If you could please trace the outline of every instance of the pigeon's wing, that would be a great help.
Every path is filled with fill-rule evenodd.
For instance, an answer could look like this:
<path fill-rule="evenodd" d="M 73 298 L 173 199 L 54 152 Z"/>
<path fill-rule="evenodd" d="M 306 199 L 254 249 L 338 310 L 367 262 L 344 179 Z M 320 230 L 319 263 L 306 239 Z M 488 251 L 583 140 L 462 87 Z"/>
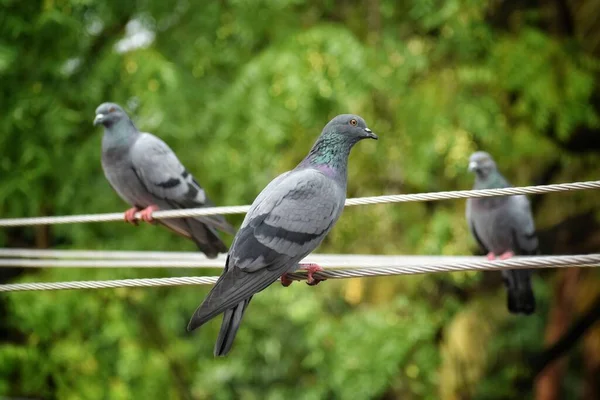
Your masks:
<path fill-rule="evenodd" d="M 278 187 L 281 182 L 285 180 L 288 175 L 292 173 L 292 171 L 288 171 L 281 174 L 271 181 L 257 196 L 251 205 L 242 223 L 241 228 L 245 227 L 256 215 L 256 208 L 261 207 L 266 198 L 273 196 Z"/>
<path fill-rule="evenodd" d="M 341 187 L 321 173 L 312 169 L 291 172 L 269 185 L 257 198 L 250 210 L 232 245 L 225 271 L 202 304 L 196 311 L 187 329 L 194 329 L 219 314 L 265 288 L 316 248 L 336 222 L 344 205 L 345 193 Z"/>
<path fill-rule="evenodd" d="M 480 247 L 482 249 L 487 252 L 488 250 L 482 241 L 476 229 L 475 224 L 473 220 L 474 216 L 473 214 L 474 212 L 472 206 L 472 200 L 468 198 L 466 208 L 466 217 L 469 229 L 472 235 Z"/>
<path fill-rule="evenodd" d="M 231 254 L 236 266 L 244 271 L 251 272 L 272 267 L 269 262 L 264 263 L 257 260 L 271 252 L 291 258 L 303 257 L 314 250 L 337 221 L 343 207 L 345 198 L 345 191 L 329 177 L 314 169 L 306 169 L 291 172 L 268 190 L 270 192 L 258 197 L 260 201 L 254 203 L 242 227 L 247 233 L 236 238 Z M 251 236 L 264 248 L 259 251 L 246 241 Z"/>
<path fill-rule="evenodd" d="M 516 247 L 517 254 L 532 255 L 538 253 L 538 239 L 536 233 L 535 226 L 529 202 L 524 194 L 523 195 L 511 196 L 511 199 L 507 206 L 510 213 L 511 231 L 513 236 L 513 243 Z"/>
<path fill-rule="evenodd" d="M 165 142 L 153 135 L 143 132 L 131 149 L 132 164 L 135 174 L 145 188 L 155 199 L 158 205 L 165 204 L 172 209 L 203 207 L 213 205 L 202 188 L 194 178 L 183 166 L 175 154 Z M 217 229 L 230 233 L 235 233 L 234 228 L 220 215 L 195 217 L 194 219 Z M 181 226 L 169 224 L 170 220 L 164 220 L 165 224 L 186 236 L 190 236 L 189 232 L 181 232 Z"/>

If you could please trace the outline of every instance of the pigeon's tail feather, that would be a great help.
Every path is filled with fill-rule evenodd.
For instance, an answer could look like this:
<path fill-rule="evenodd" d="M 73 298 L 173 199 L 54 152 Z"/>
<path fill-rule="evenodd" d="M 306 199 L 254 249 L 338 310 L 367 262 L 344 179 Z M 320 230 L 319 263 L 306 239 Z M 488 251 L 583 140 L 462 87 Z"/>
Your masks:
<path fill-rule="evenodd" d="M 217 234 L 213 232 L 210 229 L 206 229 L 206 234 L 202 239 L 192 236 L 192 238 L 196 244 L 199 250 L 203 252 L 208 258 L 213 259 L 217 257 L 219 253 L 227 253 L 228 249 L 224 242 L 219 238 Z"/>
<path fill-rule="evenodd" d="M 165 220 L 159 222 L 176 232 L 193 240 L 197 246 L 207 257 L 212 259 L 217 257 L 219 253 L 228 253 L 228 248 L 227 247 L 220 238 L 217 232 L 211 227 L 196 219 L 190 218 L 183 218 L 179 219 Z"/>
<path fill-rule="evenodd" d="M 530 280 L 531 272 L 530 270 L 509 270 L 503 272 L 504 279 L 507 290 L 507 305 L 509 312 L 517 314 L 520 313 L 528 315 L 533 313 L 535 310 L 535 299 Z"/>
<path fill-rule="evenodd" d="M 535 310 L 535 298 L 532 290 L 530 288 L 525 290 L 521 291 L 508 290 L 508 310 L 512 313 L 519 314 L 517 313 L 522 313 L 527 315 L 532 314 Z"/>
<path fill-rule="evenodd" d="M 223 319 L 219 334 L 214 349 L 214 357 L 220 357 L 225 356 L 230 351 L 240 325 L 245 310 L 251 299 L 249 298 L 243 301 L 242 301 L 232 308 L 227 310 L 223 314 Z"/>
<path fill-rule="evenodd" d="M 209 258 L 213 259 L 217 257 L 219 253 L 228 253 L 228 248 L 219 236 L 217 229 L 235 236 L 236 229 L 226 221 L 222 215 L 212 215 L 190 218 L 178 218 L 162 220 L 159 222 L 177 233 L 186 237 L 194 241 L 199 249 Z M 182 204 L 167 200 L 165 204 L 168 206 L 161 205 L 161 209 L 181 209 L 204 206 L 202 204 L 192 203 L 186 204 Z"/>
<path fill-rule="evenodd" d="M 219 253 L 228 253 L 228 248 L 220 238 L 218 234 L 213 228 L 198 220 L 189 218 L 184 220 L 188 226 L 191 237 L 201 251 L 209 258 L 216 258 Z"/>

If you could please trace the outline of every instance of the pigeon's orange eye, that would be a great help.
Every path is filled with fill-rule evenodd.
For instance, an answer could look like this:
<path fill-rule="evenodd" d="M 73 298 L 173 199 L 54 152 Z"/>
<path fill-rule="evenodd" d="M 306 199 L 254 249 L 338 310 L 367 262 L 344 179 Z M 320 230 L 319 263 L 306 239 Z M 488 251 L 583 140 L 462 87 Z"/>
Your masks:
<path fill-rule="evenodd" d="M 350 123 L 352 126 L 356 126 L 357 125 L 357 121 L 356 119 L 352 119 L 351 118 Z"/>
<path fill-rule="evenodd" d="M 110 107 L 108 111 L 110 112 L 108 113 L 111 113 L 115 111 L 116 111 L 115 107 Z"/>

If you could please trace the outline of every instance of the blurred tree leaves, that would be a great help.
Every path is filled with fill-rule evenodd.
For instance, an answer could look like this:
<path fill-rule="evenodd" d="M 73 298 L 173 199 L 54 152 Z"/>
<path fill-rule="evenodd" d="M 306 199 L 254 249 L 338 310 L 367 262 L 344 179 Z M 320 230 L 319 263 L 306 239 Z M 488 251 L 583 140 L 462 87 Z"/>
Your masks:
<path fill-rule="evenodd" d="M 588 155 L 566 150 L 584 128 L 597 134 L 598 61 L 585 43 L 549 33 L 542 25 L 543 10 L 517 9 L 499 23 L 506 10 L 497 2 L 466 0 L 394 2 L 390 0 L 348 1 L 280 0 L 267 1 L 191 2 L 51 0 L 22 2 L 3 0 L 0 15 L 0 148 L 0 212 L 3 217 L 109 212 L 125 208 L 104 178 L 99 163 L 101 132 L 91 125 L 96 105 L 109 100 L 124 104 L 140 129 L 153 132 L 168 142 L 218 205 L 248 204 L 275 175 L 293 167 L 307 152 L 323 125 L 336 113 L 360 113 L 382 140 L 358 145 L 351 157 L 348 196 L 470 188 L 472 178 L 465 173 L 468 155 L 479 148 L 491 152 L 513 184 L 597 179 L 598 149 Z M 297 284 L 288 289 L 272 287 L 254 298 L 230 358 L 212 359 L 218 321 L 189 336 L 184 331 L 189 316 L 209 288 L 136 289 L 12 294 L 3 297 L 8 313 L 2 319 L 16 336 L 0 345 L 0 395 L 64 398 L 276 399 L 285 398 L 463 398 L 509 388 L 524 349 L 538 350 L 548 303 L 542 299 L 539 314 L 522 325 L 504 313 L 502 291 L 485 287 L 480 274 L 453 274 L 326 283 L 314 289 Z M 464 224 L 464 201 L 348 208 L 320 252 L 407 254 L 467 254 L 475 247 Z M 116 223 L 55 226 L 46 232 L 53 248 L 194 250 L 193 244 L 157 227 L 132 227 Z M 546 196 L 536 214 L 538 227 L 549 227 L 599 205 L 590 192 Z M 99 279 L 184 275 L 191 271 L 89 270 L 43 270 L 20 278 L 25 281 Z M 468 386 L 453 386 L 452 365 L 458 346 L 446 347 L 466 332 L 478 338 L 478 328 L 483 334 L 467 354 Z M 1 230 L 0 245 L 34 245 L 39 229 Z M 547 275 L 536 276 L 536 291 L 547 300 Z"/>

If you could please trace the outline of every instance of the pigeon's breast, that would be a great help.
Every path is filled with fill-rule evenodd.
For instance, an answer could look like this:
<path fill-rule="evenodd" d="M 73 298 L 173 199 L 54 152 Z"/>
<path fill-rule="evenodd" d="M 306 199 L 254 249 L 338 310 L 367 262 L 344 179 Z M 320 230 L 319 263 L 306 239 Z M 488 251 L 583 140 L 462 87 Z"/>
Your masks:
<path fill-rule="evenodd" d="M 484 246 L 489 250 L 498 255 L 512 249 L 513 236 L 510 216 L 507 212 L 507 198 L 482 198 L 482 199 L 472 199 L 473 224 L 478 235 Z"/>
<path fill-rule="evenodd" d="M 102 165 L 106 178 L 117 193 L 122 199 L 131 205 L 142 208 L 152 204 L 151 195 L 148 193 L 139 179 L 128 157 L 114 152 L 107 151 L 103 154 L 102 161 Z"/>

